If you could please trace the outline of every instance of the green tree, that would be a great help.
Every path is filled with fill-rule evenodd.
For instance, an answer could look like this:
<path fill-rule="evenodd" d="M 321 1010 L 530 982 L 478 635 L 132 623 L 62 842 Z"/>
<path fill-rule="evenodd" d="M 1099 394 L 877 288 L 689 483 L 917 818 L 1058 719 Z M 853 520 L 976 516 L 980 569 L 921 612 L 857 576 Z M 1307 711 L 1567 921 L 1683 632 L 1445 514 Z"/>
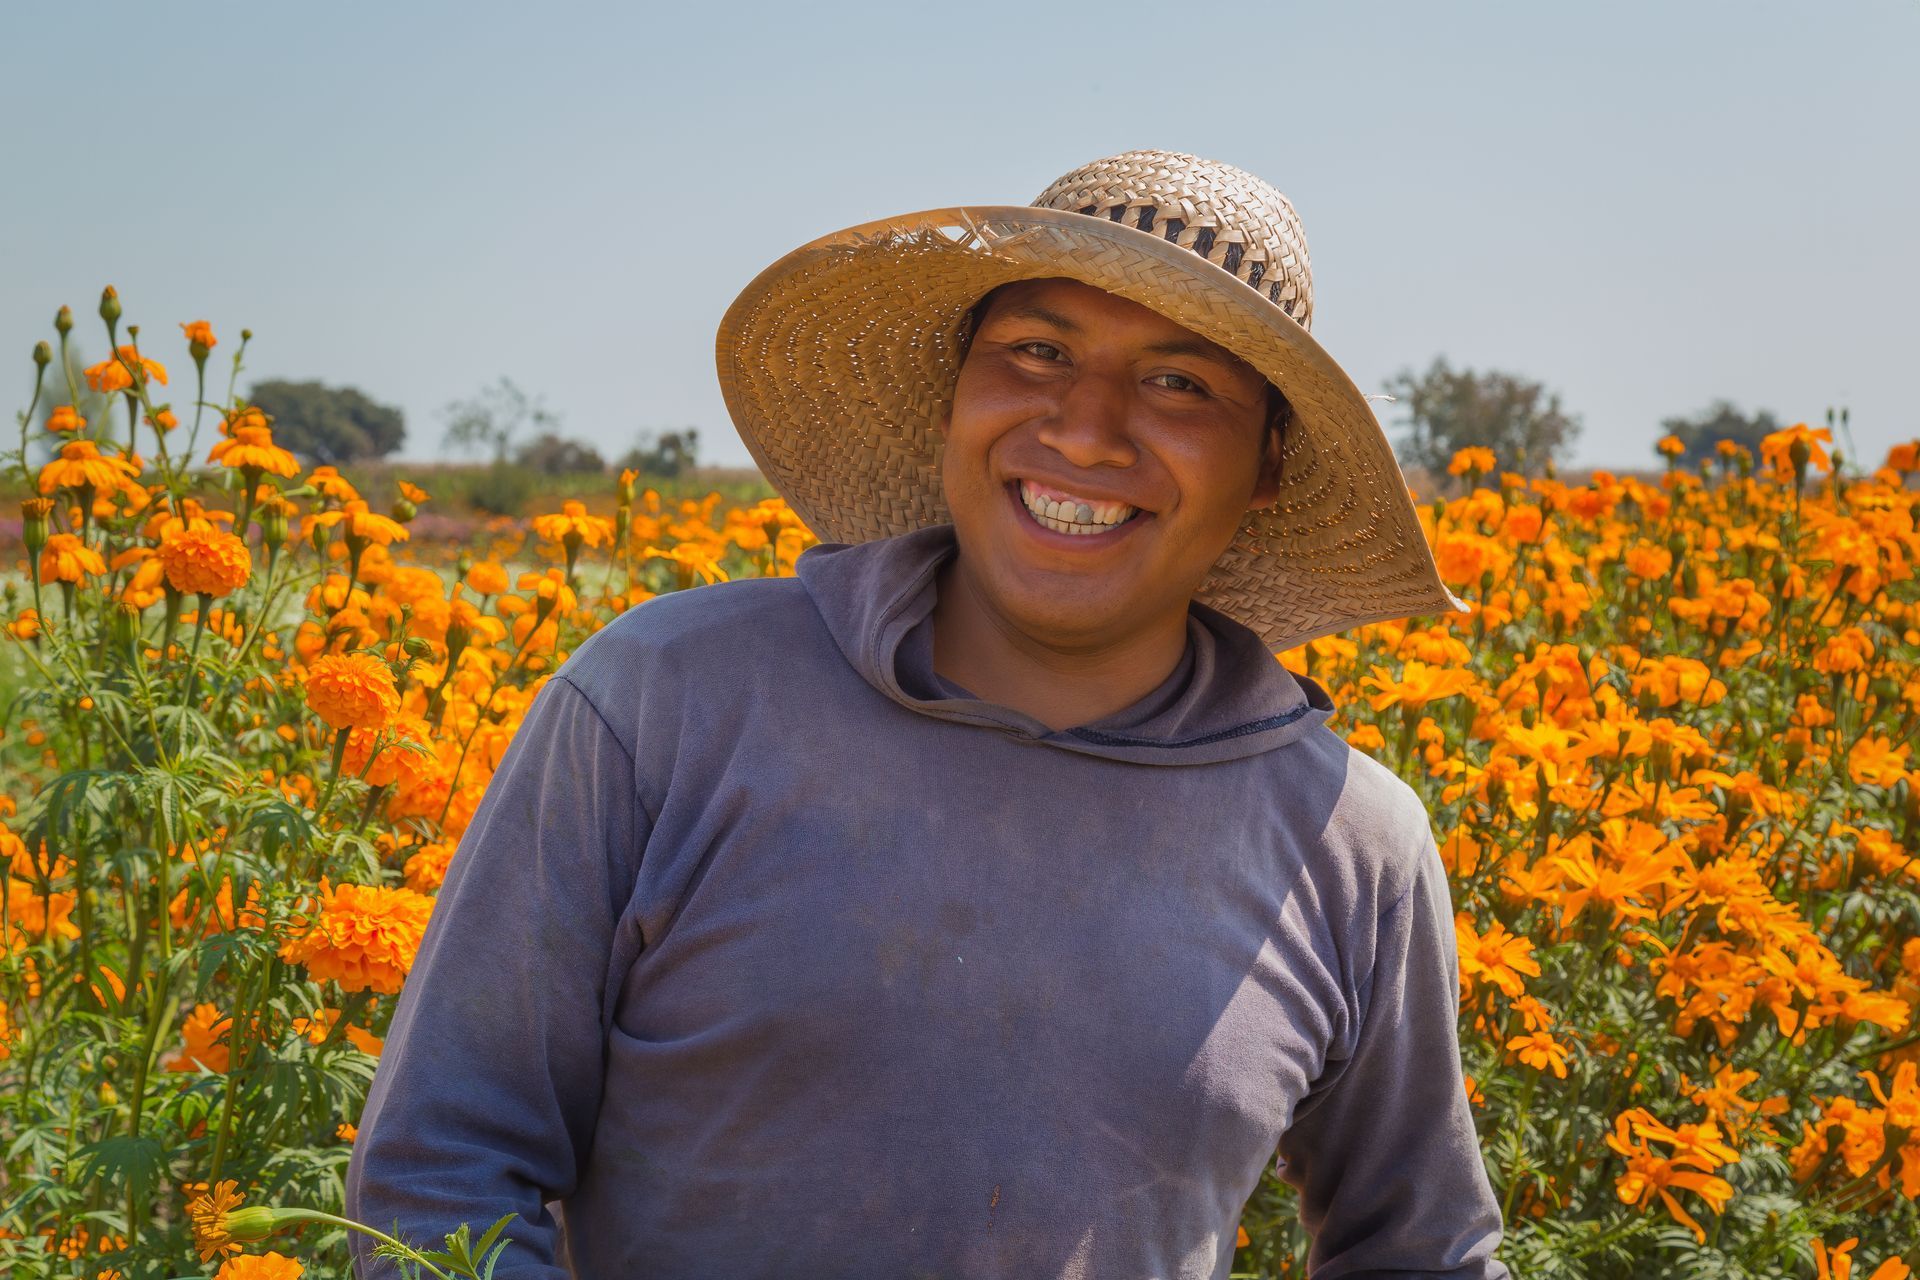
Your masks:
<path fill-rule="evenodd" d="M 1558 393 L 1549 393 L 1542 384 L 1503 372 L 1451 368 L 1442 356 L 1422 375 L 1405 369 L 1386 384 L 1401 406 L 1405 430 L 1393 444 L 1401 462 L 1441 473 L 1457 450 L 1475 446 L 1492 450 L 1503 469 L 1535 474 L 1570 445 L 1582 427 L 1577 417 L 1564 411 Z"/>
<path fill-rule="evenodd" d="M 621 459 L 618 465 L 651 476 L 670 479 L 698 465 L 698 429 L 691 427 L 662 433 L 642 433 L 636 446 Z"/>
<path fill-rule="evenodd" d="M 1740 412 L 1730 401 L 1719 399 L 1706 411 L 1690 416 L 1663 419 L 1661 425 L 1664 431 L 1677 437 L 1687 446 L 1680 460 L 1683 464 L 1697 466 L 1705 459 L 1713 456 L 1719 440 L 1733 440 L 1758 455 L 1760 438 L 1783 428 L 1770 411 L 1761 410 L 1750 417 Z"/>
<path fill-rule="evenodd" d="M 467 399 L 452 402 L 442 411 L 446 424 L 444 445 L 465 452 L 491 452 L 495 466 L 505 466 L 515 439 L 530 429 L 545 435 L 559 426 L 559 417 L 544 407 L 539 398 L 530 396 L 509 378 L 502 376 L 496 384 L 486 387 Z"/>
<path fill-rule="evenodd" d="M 583 442 L 563 437 L 556 433 L 547 432 L 520 447 L 515 456 L 515 462 L 520 467 L 549 476 L 605 471 L 605 460 L 593 447 Z"/>
<path fill-rule="evenodd" d="M 328 387 L 317 381 L 275 380 L 260 381 L 251 388 L 251 403 L 271 417 L 276 443 L 316 464 L 335 465 L 384 456 L 395 451 L 405 439 L 404 419 L 401 410 L 377 403 L 354 387 Z"/>

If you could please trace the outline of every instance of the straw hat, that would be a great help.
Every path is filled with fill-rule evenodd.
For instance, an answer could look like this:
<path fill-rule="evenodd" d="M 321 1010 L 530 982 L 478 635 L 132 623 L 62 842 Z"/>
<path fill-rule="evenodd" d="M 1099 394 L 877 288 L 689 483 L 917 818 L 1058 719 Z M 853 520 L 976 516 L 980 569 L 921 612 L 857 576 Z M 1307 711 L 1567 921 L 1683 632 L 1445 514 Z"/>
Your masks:
<path fill-rule="evenodd" d="M 1284 435 L 1280 497 L 1248 518 L 1195 597 L 1248 625 L 1275 651 L 1371 621 L 1467 609 L 1442 583 L 1388 442 L 1366 399 L 1309 333 L 1314 305 L 1306 242 L 1295 210 L 1278 190 L 1243 170 L 1179 153 L 1135 150 L 1093 162 L 1056 180 L 1029 206 L 962 206 L 901 215 L 849 228 L 803 245 L 762 271 L 729 307 L 717 335 L 718 374 L 729 412 L 763 474 L 822 539 L 857 543 L 948 521 L 940 485 L 940 422 L 956 380 L 965 314 L 989 289 L 1021 279 L 1065 276 L 1142 304 L 1237 354 L 1279 387 L 1295 411 Z"/>

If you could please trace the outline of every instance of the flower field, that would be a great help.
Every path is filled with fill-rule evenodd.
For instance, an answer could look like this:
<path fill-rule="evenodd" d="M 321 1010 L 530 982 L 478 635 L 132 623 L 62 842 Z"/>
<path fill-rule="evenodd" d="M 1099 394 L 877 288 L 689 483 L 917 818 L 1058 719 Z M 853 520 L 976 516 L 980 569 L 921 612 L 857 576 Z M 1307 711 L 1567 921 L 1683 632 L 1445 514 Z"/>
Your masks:
<path fill-rule="evenodd" d="M 18 560 L 0 572 L 0 1269 L 17 1278 L 346 1276 L 342 1177 L 385 1028 L 465 826 L 532 696 L 586 635 L 655 595 L 733 577 L 789 574 L 811 536 L 781 502 L 667 501 L 621 474 L 610 518 L 577 503 L 456 545 L 411 536 L 429 494 L 407 482 L 365 496 L 331 467 L 304 468 L 273 441 L 272 421 L 234 396 L 241 355 L 222 382 L 214 349 L 245 349 L 198 320 L 144 342 L 110 289 L 99 307 L 112 357 L 67 383 L 68 312 L 35 354 L 38 377 L 7 466 L 28 487 Z M 1917 445 L 1899 447 L 1872 473 L 1829 452 L 1829 433 L 1797 425 L 1698 473 L 1527 480 L 1468 450 L 1421 509 L 1443 574 L 1473 613 L 1368 626 L 1280 656 L 1328 686 L 1347 740 L 1396 768 L 1426 798 L 1451 876 L 1460 962 L 1460 1030 L 1470 1098 L 1509 1229 L 1502 1255 L 1517 1277 L 1804 1277 L 1903 1280 L 1920 1259 L 1920 774 L 1910 752 L 1920 720 Z M 1289 1190 L 1270 1172 L 1246 1209 L 1234 1275 L 1305 1277 L 1306 1244 Z M 473 1240 L 393 1242 L 428 1275 L 480 1275 L 512 1227 L 474 1206 Z"/>

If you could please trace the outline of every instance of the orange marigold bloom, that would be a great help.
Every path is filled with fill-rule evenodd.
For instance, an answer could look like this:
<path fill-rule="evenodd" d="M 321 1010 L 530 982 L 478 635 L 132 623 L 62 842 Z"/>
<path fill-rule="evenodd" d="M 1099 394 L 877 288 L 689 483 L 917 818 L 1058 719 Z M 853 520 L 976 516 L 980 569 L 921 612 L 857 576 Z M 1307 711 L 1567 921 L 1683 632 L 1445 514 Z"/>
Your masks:
<path fill-rule="evenodd" d="M 455 850 L 454 846 L 441 842 L 431 842 L 420 846 L 418 850 L 408 858 L 403 867 L 406 886 L 418 892 L 431 893 L 440 889 Z"/>
<path fill-rule="evenodd" d="M 1533 943 L 1529 937 L 1511 934 L 1501 922 L 1493 920 L 1484 934 L 1477 932 L 1467 912 L 1456 914 L 1456 943 L 1462 999 L 1471 998 L 1476 982 L 1485 982 L 1498 988 L 1510 998 L 1522 997 L 1524 990 L 1523 975 L 1537 977 L 1541 975 L 1540 965 L 1532 956 Z"/>
<path fill-rule="evenodd" d="M 232 1218 L 242 1202 L 235 1180 L 222 1180 L 209 1190 L 190 1200 L 186 1211 L 201 1261 L 208 1261 L 218 1255 L 234 1254 L 242 1251 L 232 1234 Z"/>
<path fill-rule="evenodd" d="M 408 889 L 347 884 L 331 887 L 322 882 L 322 910 L 303 933 L 287 941 L 279 952 L 285 961 L 304 964 L 314 981 L 337 981 L 344 990 L 398 994 L 413 963 L 435 899 Z"/>
<path fill-rule="evenodd" d="M 481 596 L 496 595 L 506 591 L 510 584 L 504 568 L 495 561 L 489 560 L 473 565 L 466 575 L 465 582 L 467 586 Z"/>
<path fill-rule="evenodd" d="M 532 523 L 536 535 L 545 540 L 565 544 L 571 538 L 576 540 L 573 545 L 594 548 L 612 540 L 614 531 L 611 519 L 587 515 L 584 504 L 576 499 L 563 502 L 562 513 L 537 516 Z"/>
<path fill-rule="evenodd" d="M 1831 428 L 1809 429 L 1805 423 L 1799 423 L 1761 437 L 1760 451 L 1763 462 L 1779 480 L 1791 481 L 1795 472 L 1790 453 L 1795 444 L 1804 444 L 1808 451 L 1809 467 L 1823 473 L 1831 471 L 1831 460 L 1821 443 L 1832 444 Z"/>
<path fill-rule="evenodd" d="M 168 384 L 167 370 L 157 362 L 140 355 L 135 346 L 123 345 L 118 348 L 118 358 L 112 358 L 85 369 L 84 376 L 90 388 L 98 393 L 111 393 L 132 388 L 134 380 L 129 367 L 139 372 L 143 378 L 150 378 L 162 384 Z"/>
<path fill-rule="evenodd" d="M 1894 444 L 1889 450 L 1885 464 L 1886 468 L 1905 474 L 1920 469 L 1920 439 Z"/>
<path fill-rule="evenodd" d="M 102 492 L 115 490 L 130 483 L 139 470 L 122 457 L 103 457 L 91 440 L 72 440 L 63 445 L 59 456 L 46 464 L 41 470 L 38 481 L 38 491 L 44 495 L 60 488 L 82 488 L 89 485 Z"/>
<path fill-rule="evenodd" d="M 1468 473 L 1481 474 L 1492 474 L 1498 467 L 1496 455 L 1489 449 L 1481 447 L 1468 447 L 1456 451 L 1447 467 L 1448 474 L 1456 476 Z"/>
<path fill-rule="evenodd" d="M 70 404 L 55 407 L 46 422 L 46 429 L 55 432 L 77 432 L 85 427 L 87 419 L 78 415 L 74 407 Z"/>
<path fill-rule="evenodd" d="M 1686 452 L 1686 445 L 1677 435 L 1669 434 L 1660 439 L 1656 444 L 1656 450 L 1661 454 L 1668 457 L 1678 457 Z"/>
<path fill-rule="evenodd" d="M 418 503 L 423 503 L 430 500 L 430 494 L 405 480 L 398 480 L 397 485 L 402 497 L 411 502 Z"/>
<path fill-rule="evenodd" d="M 226 1073 L 230 1068 L 230 1047 L 231 1019 L 210 1003 L 199 1003 L 183 1022 L 181 1030 L 184 1045 L 179 1051 L 163 1056 L 162 1064 L 168 1072 L 196 1072 L 203 1069 L 217 1073 Z"/>
<path fill-rule="evenodd" d="M 421 773 L 431 769 L 438 759 L 430 752 L 423 754 L 402 744 L 409 742 L 426 747 L 431 746 L 431 730 L 424 720 L 416 716 L 396 717 L 382 729 L 356 728 L 351 730 L 342 762 L 342 771 L 353 776 L 362 776 L 369 785 L 378 787 L 391 784 L 404 776 L 408 782 L 417 781 Z M 385 740 L 369 761 L 376 738 L 383 736 Z"/>
<path fill-rule="evenodd" d="M 359 498 L 359 494 L 349 482 L 338 474 L 337 468 L 331 465 L 323 465 L 314 468 L 309 474 L 307 482 L 322 494 L 342 502 L 351 501 Z"/>
<path fill-rule="evenodd" d="M 215 1275 L 214 1280 L 299 1280 L 305 1270 L 302 1263 L 273 1251 L 258 1255 L 241 1255 L 228 1259 Z"/>
<path fill-rule="evenodd" d="M 217 345 L 217 340 L 208 321 L 200 320 L 179 323 L 188 344 L 197 344 L 210 350 Z"/>
<path fill-rule="evenodd" d="M 167 582 L 182 594 L 202 594 L 217 598 L 226 596 L 247 582 L 252 568 L 251 552 L 242 539 L 233 533 L 209 527 L 187 527 L 171 534 L 162 541 L 158 551 Z"/>
<path fill-rule="evenodd" d="M 273 443 L 270 427 L 263 423 L 256 425 L 251 423 L 235 427 L 229 436 L 216 442 L 206 459 L 233 468 L 256 468 L 264 472 L 289 477 L 298 474 L 299 466 L 292 454 Z"/>
<path fill-rule="evenodd" d="M 1567 1074 L 1568 1049 L 1548 1032 L 1535 1031 L 1509 1040 L 1504 1047 L 1515 1052 L 1523 1063 L 1543 1072 L 1551 1068 L 1557 1078 L 1565 1078 Z"/>
<path fill-rule="evenodd" d="M 310 518 L 312 525 L 324 527 L 347 521 L 346 535 L 348 539 L 381 546 L 408 539 L 409 533 L 405 526 L 387 516 L 369 511 L 367 502 L 356 498 L 346 502 L 342 508 L 317 514 Z"/>
<path fill-rule="evenodd" d="M 362 728 L 383 729 L 399 710 L 400 699 L 388 666 L 370 653 L 322 654 L 308 667 L 305 697 L 310 708 L 333 729 Z"/>
<path fill-rule="evenodd" d="M 107 566 L 99 553 L 86 545 L 78 536 L 68 533 L 58 533 L 50 536 L 42 551 L 39 566 L 39 580 L 42 584 L 56 582 L 79 583 L 87 576 L 104 574 Z"/>
<path fill-rule="evenodd" d="M 178 426 L 178 416 L 169 408 L 162 407 L 154 414 L 147 415 L 143 418 L 149 425 L 162 432 L 170 431 Z"/>

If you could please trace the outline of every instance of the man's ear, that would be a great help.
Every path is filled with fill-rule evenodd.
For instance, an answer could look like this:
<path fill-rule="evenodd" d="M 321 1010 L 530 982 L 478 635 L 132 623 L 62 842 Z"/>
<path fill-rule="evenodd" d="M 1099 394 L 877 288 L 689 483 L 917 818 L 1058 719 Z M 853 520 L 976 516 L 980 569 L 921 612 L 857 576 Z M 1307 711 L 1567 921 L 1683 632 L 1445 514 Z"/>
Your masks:
<path fill-rule="evenodd" d="M 1248 505 L 1248 510 L 1259 510 L 1267 507 L 1277 500 L 1279 492 L 1282 455 L 1282 428 L 1271 420 L 1266 427 L 1258 467 L 1256 483 Z"/>

